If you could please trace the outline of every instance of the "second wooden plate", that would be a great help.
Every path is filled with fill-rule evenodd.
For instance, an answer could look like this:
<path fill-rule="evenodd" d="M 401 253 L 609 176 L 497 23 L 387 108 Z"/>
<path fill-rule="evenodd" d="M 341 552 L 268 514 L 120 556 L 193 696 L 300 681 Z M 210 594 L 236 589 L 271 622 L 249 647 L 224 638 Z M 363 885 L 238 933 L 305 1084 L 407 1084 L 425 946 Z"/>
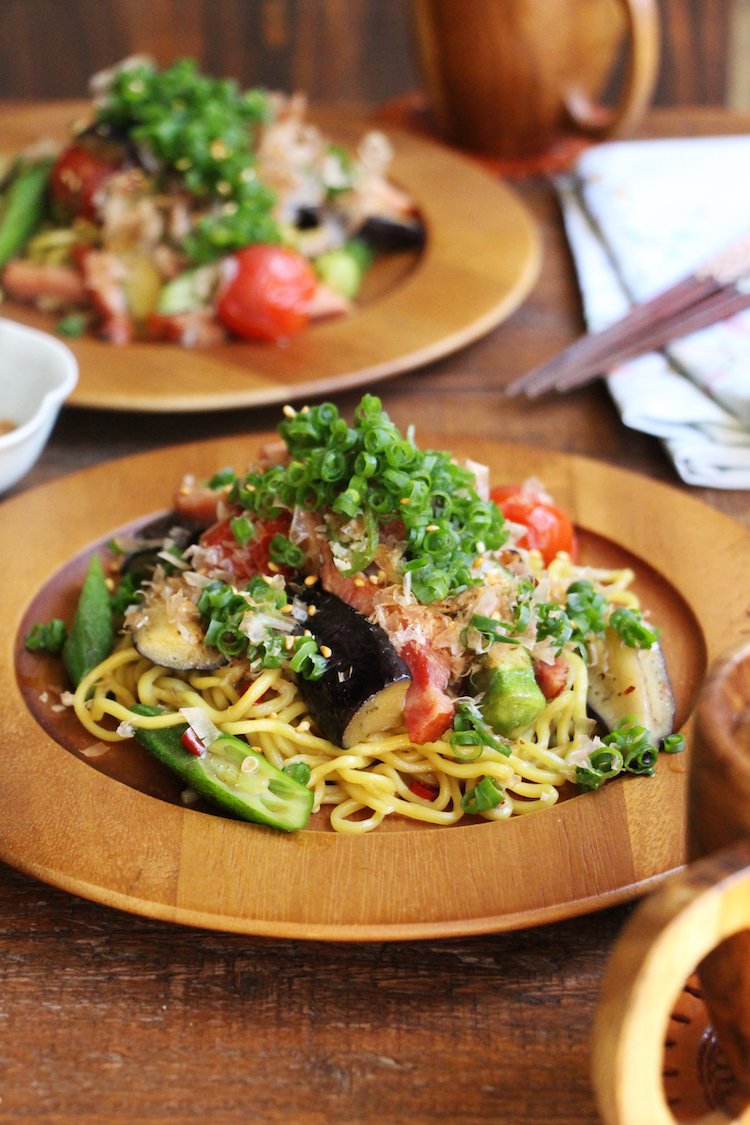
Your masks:
<path fill-rule="evenodd" d="M 427 245 L 421 255 L 391 255 L 376 262 L 367 278 L 359 305 L 351 316 L 313 325 L 283 348 L 272 345 L 231 342 L 216 348 L 192 349 L 167 344 L 135 343 L 118 348 L 89 336 L 68 342 L 80 365 L 80 381 L 69 401 L 78 406 L 133 411 L 200 411 L 244 407 L 307 398 L 369 383 L 422 365 L 453 352 L 487 333 L 513 312 L 533 286 L 538 274 L 542 253 L 536 225 L 526 208 L 509 188 L 471 161 L 438 144 L 388 128 L 396 152 L 391 175 L 416 201 L 427 228 Z M 16 149 L 48 134 L 64 139 L 72 121 L 87 111 L 88 103 L 66 102 L 4 108 L 0 129 L 0 150 Z M 319 110 L 313 116 L 327 134 L 353 149 L 373 122 L 337 111 Z M 29 307 L 5 302 L 0 307 L 0 314 L 52 332 L 56 318 Z"/>

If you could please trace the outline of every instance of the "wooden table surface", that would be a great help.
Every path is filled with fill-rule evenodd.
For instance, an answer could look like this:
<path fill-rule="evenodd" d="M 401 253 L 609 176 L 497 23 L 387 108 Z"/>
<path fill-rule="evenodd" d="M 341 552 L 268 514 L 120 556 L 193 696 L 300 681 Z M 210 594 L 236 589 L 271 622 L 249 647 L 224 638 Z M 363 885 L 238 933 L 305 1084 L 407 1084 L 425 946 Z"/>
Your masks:
<path fill-rule="evenodd" d="M 98 1123 L 281 1122 L 293 1125 L 420 1125 L 429 1122 L 581 1125 L 598 1120 L 589 1080 L 589 1033 L 596 998 L 608 951 L 631 908 L 627 906 L 537 929 L 464 940 L 344 946 L 260 939 L 188 929 L 141 919 L 67 895 L 0 865 L 0 1122 Z M 575 338 L 583 328 L 574 274 L 552 191 L 541 179 L 516 185 L 542 227 L 545 255 L 543 274 L 532 296 L 511 319 L 479 343 L 429 368 L 379 384 L 377 391 L 397 425 L 411 423 L 444 436 L 446 448 L 455 434 L 524 442 L 598 458 L 683 488 L 657 440 L 625 428 L 602 385 L 536 404 L 504 397 L 505 384 Z M 65 408 L 40 462 L 12 494 L 88 465 L 176 442 L 272 429 L 280 416 L 275 408 L 196 416 L 150 416 L 92 412 Z M 645 136 L 750 131 L 750 121 L 714 111 L 684 110 L 654 113 L 642 131 Z M 692 489 L 694 494 L 750 526 L 750 493 Z M 359 397 L 357 392 L 336 397 L 340 409 L 350 415 Z"/>

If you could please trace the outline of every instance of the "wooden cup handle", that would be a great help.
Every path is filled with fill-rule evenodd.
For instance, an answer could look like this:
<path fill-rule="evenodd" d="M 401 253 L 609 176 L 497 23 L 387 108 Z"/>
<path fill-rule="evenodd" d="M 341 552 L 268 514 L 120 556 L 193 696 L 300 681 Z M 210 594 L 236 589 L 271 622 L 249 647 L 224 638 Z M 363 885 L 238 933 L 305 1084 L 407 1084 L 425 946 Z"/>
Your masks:
<path fill-rule="evenodd" d="M 750 927 L 750 839 L 746 839 L 692 865 L 668 881 L 661 890 L 643 902 L 619 937 L 609 963 L 596 1014 L 593 1036 L 593 1079 L 600 1112 L 607 1125 L 675 1125 L 675 1119 L 665 1100 L 662 1073 L 669 1017 L 688 977 L 707 954 L 728 937 Z M 714 1111 L 693 1125 L 729 1125 L 731 1119 L 721 1111 Z M 750 1125 L 750 1105 L 733 1122 Z"/>
<path fill-rule="evenodd" d="M 660 37 L 659 18 L 656 0 L 622 0 L 626 13 L 630 44 L 624 88 L 618 106 L 613 110 L 606 109 L 594 102 L 580 89 L 572 88 L 565 99 L 567 111 L 580 129 L 599 140 L 628 134 L 642 117 L 649 104 L 657 78 L 660 53 Z"/>

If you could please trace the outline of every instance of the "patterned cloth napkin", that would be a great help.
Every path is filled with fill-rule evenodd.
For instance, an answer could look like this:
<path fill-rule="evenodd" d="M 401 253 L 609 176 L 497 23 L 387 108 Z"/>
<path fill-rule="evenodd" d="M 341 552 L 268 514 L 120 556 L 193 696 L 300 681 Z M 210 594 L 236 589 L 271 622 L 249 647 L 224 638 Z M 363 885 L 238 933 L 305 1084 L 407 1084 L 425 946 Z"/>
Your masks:
<path fill-rule="evenodd" d="M 623 316 L 634 303 L 646 300 L 688 274 L 717 251 L 750 231 L 750 136 L 605 143 L 584 152 L 573 171 L 556 179 L 590 330 L 597 331 Z M 725 489 L 750 489 L 750 310 L 617 368 L 608 378 L 609 389 L 627 426 L 659 437 L 686 483 Z"/>

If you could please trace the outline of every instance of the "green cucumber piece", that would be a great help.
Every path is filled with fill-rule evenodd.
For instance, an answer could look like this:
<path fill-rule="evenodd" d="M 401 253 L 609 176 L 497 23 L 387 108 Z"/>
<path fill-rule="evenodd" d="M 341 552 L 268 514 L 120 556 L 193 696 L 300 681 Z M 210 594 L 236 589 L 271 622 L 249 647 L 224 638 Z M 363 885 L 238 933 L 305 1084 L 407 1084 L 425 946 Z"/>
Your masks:
<path fill-rule="evenodd" d="M 223 734 L 208 747 L 204 756 L 197 757 L 182 746 L 181 737 L 188 728 L 186 723 L 159 729 L 134 728 L 134 735 L 144 747 L 192 788 L 215 805 L 241 819 L 263 824 L 285 831 L 294 831 L 305 827 L 309 820 L 314 798 L 313 792 L 292 777 L 271 765 L 264 756 L 251 748 L 239 738 Z M 137 704 L 131 708 L 137 715 L 152 716 L 164 713 L 163 709 Z M 244 773 L 240 767 L 247 758 L 254 758 L 259 765 L 254 773 Z"/>
<path fill-rule="evenodd" d="M 111 654 L 114 637 L 110 599 L 100 558 L 95 552 L 91 559 L 81 592 L 72 628 L 62 650 L 63 663 L 76 688 L 87 674 Z"/>
<path fill-rule="evenodd" d="M 168 316 L 183 314 L 207 306 L 217 285 L 217 272 L 213 266 L 203 266 L 185 271 L 164 285 L 159 294 L 156 307 L 157 314 Z"/>
<path fill-rule="evenodd" d="M 6 193 L 3 217 L 0 226 L 0 268 L 22 248 L 39 225 L 44 214 L 46 191 L 52 165 L 49 159 L 28 166 L 20 172 L 11 183 Z"/>
<path fill-rule="evenodd" d="M 314 260 L 314 268 L 322 282 L 335 292 L 348 299 L 353 299 L 359 291 L 365 271 L 360 257 L 346 246 L 333 250 L 327 251 Z"/>

